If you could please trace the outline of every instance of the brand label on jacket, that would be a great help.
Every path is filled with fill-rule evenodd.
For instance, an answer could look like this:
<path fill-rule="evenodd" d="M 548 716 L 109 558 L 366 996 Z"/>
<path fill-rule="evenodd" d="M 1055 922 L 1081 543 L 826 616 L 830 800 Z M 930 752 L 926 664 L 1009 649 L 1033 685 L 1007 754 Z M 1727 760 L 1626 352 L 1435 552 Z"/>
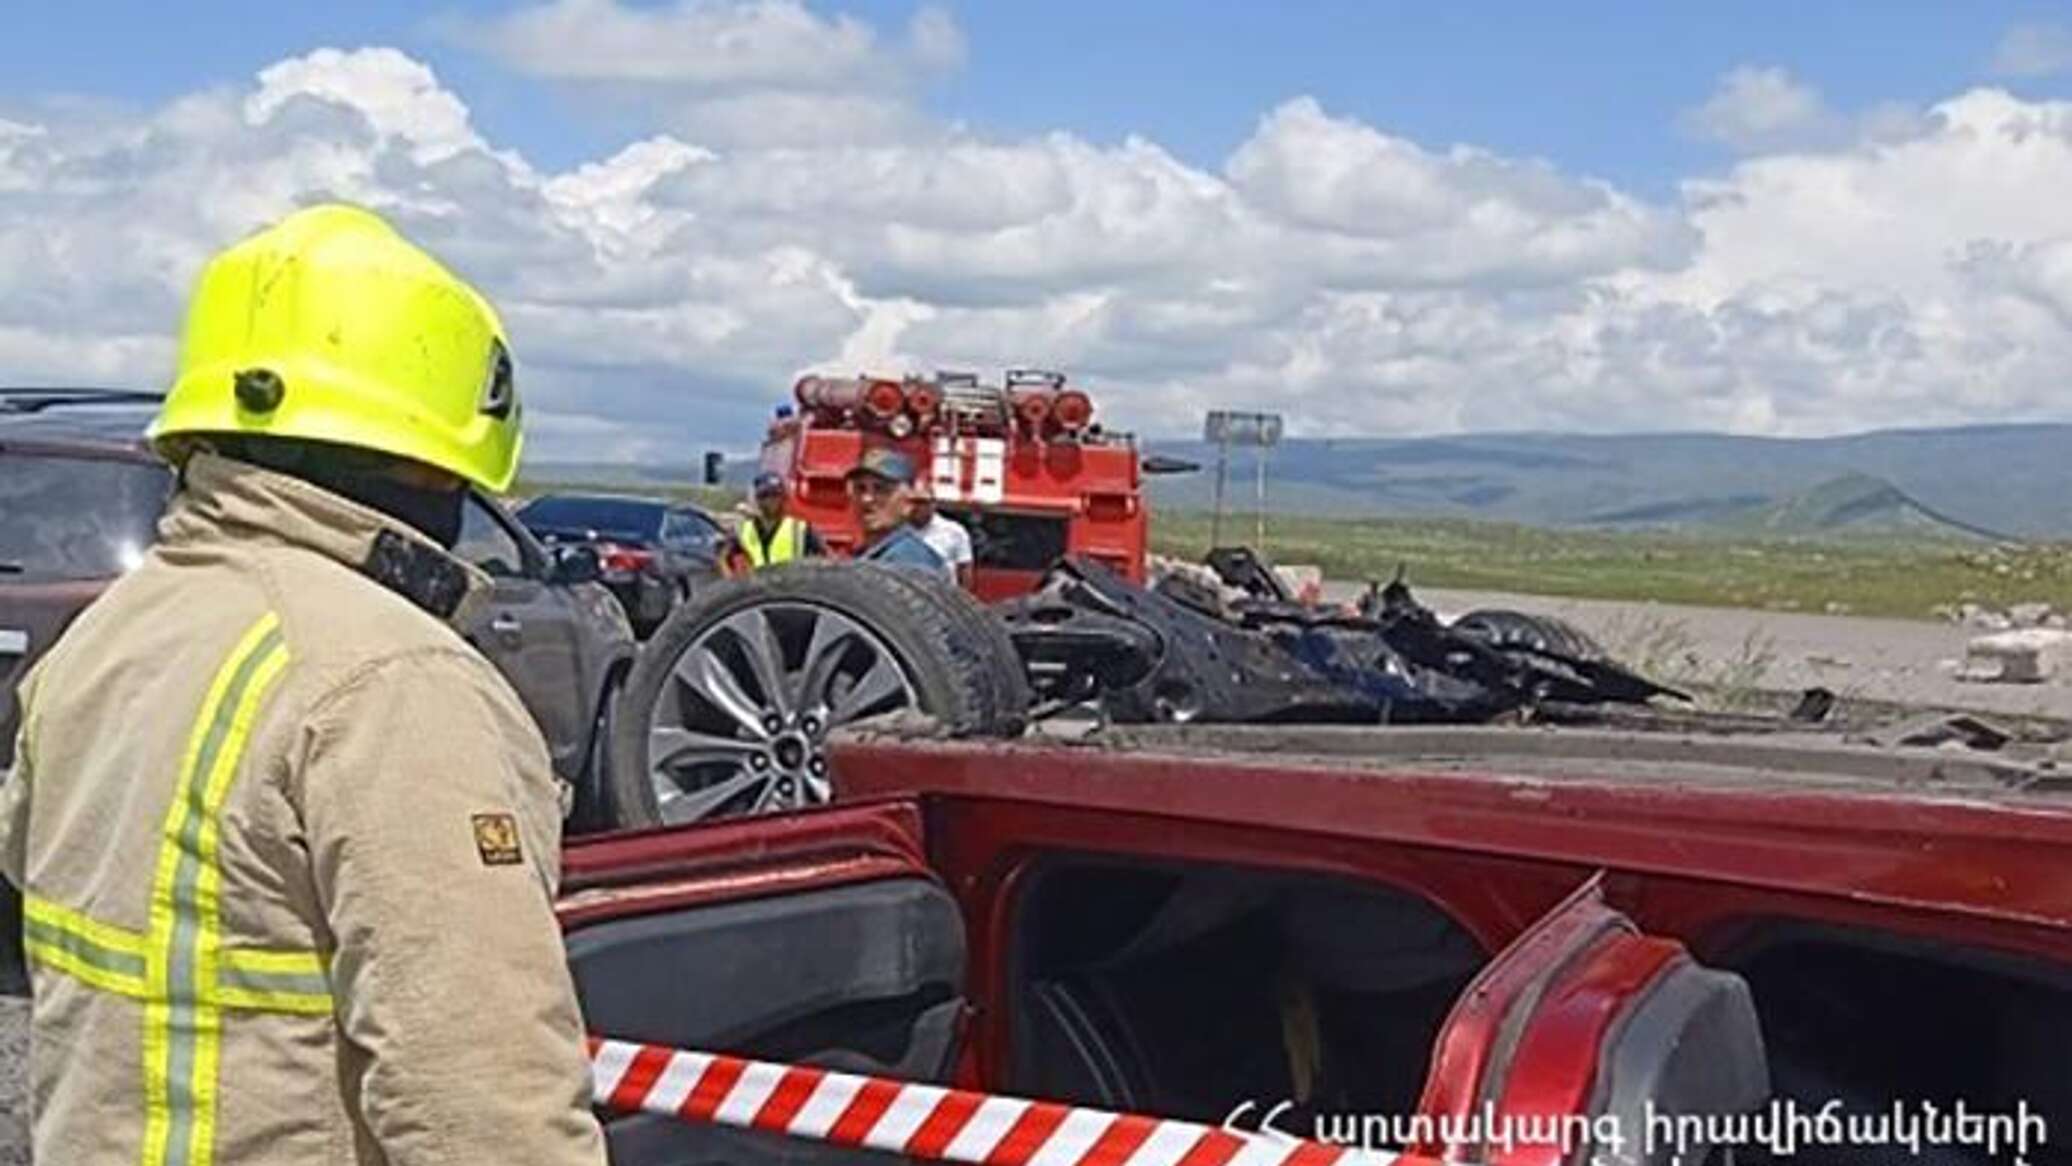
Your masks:
<path fill-rule="evenodd" d="M 472 818 L 474 838 L 481 861 L 487 866 L 516 865 L 523 861 L 518 827 L 514 816 L 507 813 L 475 814 Z"/>

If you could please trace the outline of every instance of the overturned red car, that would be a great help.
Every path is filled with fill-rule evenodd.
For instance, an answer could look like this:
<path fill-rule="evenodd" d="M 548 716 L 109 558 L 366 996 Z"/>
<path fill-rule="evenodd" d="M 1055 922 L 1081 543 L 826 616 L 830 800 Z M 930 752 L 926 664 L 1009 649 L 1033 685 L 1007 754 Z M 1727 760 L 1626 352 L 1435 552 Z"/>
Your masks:
<path fill-rule="evenodd" d="M 1479 1163 L 2068 1162 L 2072 1092 L 2072 787 L 2041 761 L 1778 736 L 1722 738 L 1509 728 L 1156 727 L 1112 731 L 1083 742 L 959 742 L 864 735 L 834 746 L 840 805 L 577 842 L 561 912 L 591 1027 L 602 1035 L 1217 1122 L 1236 1112 L 1305 1138 L 1408 1131 L 1388 1149 Z M 608 1125 L 618 1163 L 802 1161 L 840 1156 L 829 1146 L 635 1116 Z"/>

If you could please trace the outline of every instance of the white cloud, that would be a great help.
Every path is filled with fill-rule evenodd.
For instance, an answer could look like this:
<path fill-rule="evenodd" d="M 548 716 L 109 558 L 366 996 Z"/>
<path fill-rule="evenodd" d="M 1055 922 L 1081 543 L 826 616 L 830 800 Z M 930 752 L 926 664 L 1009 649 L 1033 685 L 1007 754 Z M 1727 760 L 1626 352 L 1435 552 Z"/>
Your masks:
<path fill-rule="evenodd" d="M 1777 67 L 1741 66 L 1723 75 L 1712 95 L 1699 106 L 1684 112 L 1679 121 L 1687 132 L 1746 153 L 1837 149 L 1859 141 L 1898 141 L 1924 131 L 1917 112 L 1899 103 L 1886 103 L 1852 114 L 1832 108 L 1818 90 Z"/>
<path fill-rule="evenodd" d="M 1225 169 L 1232 184 L 1253 209 L 1314 236 L 1300 241 L 1316 263 L 1340 271 L 1340 281 L 1360 287 L 1396 287 L 1475 280 L 1561 282 L 1626 268 L 1681 263 L 1692 241 L 1676 219 L 1599 183 L 1567 178 L 1545 163 L 1504 158 L 1476 149 L 1458 146 L 1442 156 L 1364 125 L 1328 116 L 1313 99 L 1288 102 L 1264 119 L 1255 134 L 1234 153 Z"/>
<path fill-rule="evenodd" d="M 1916 134 L 1899 140 L 1859 141 L 1836 150 L 1748 159 L 1721 180 L 1686 184 L 1686 202 L 1707 243 L 1687 270 L 1622 282 L 1625 295 L 1675 319 L 1705 323 L 1667 354 L 1659 373 L 1672 401 L 1680 384 L 1707 383 L 1767 421 L 1761 428 L 1792 432 L 2065 415 L 2062 370 L 2072 358 L 2072 326 L 2052 311 L 2061 255 L 2072 238 L 2072 205 L 2041 194 L 2072 183 L 2072 103 L 2023 101 L 1998 90 L 1974 90 L 1934 107 Z"/>
<path fill-rule="evenodd" d="M 1535 160 L 1419 144 L 1296 99 L 1270 111 L 1218 171 L 1191 166 L 1147 139 L 1100 147 L 1066 133 L 994 142 L 932 124 L 885 141 L 724 148 L 661 134 L 556 174 L 484 139 L 462 101 L 421 64 L 392 51 L 318 52 L 267 68 L 252 85 L 192 95 L 145 113 L 75 106 L 0 125 L 0 378 L 163 382 L 187 284 L 209 251 L 292 207 L 321 198 L 349 198 L 378 208 L 490 292 L 509 322 L 543 457 L 683 458 L 700 445 L 741 445 L 801 369 L 1063 366 L 1097 392 L 1111 420 L 1162 433 L 1188 432 L 1204 406 L 1279 406 L 1304 433 L 1703 427 L 1775 434 L 2065 414 L 2063 371 L 2072 365 L 2072 201 L 2072 106 L 1979 89 L 1937 105 L 1896 136 L 1855 128 L 1831 146 L 1749 157 L 1664 206 Z"/>
<path fill-rule="evenodd" d="M 393 49 L 377 48 L 350 53 L 328 48 L 272 65 L 258 75 L 258 87 L 243 103 L 245 119 L 250 124 L 266 123 L 286 105 L 299 99 L 312 98 L 356 109 L 381 138 L 409 142 L 418 161 L 429 162 L 486 147 L 470 125 L 468 111 L 458 97 L 440 87 L 431 69 Z"/>
<path fill-rule="evenodd" d="M 1743 149 L 1767 147 L 1774 143 L 1829 133 L 1837 117 L 1817 91 L 1792 77 L 1783 68 L 1743 66 L 1728 72 L 1705 103 L 1686 114 L 1686 126 L 1700 135 Z"/>
<path fill-rule="evenodd" d="M 448 36 L 458 44 L 481 49 L 519 73 L 569 85 L 574 91 L 660 119 L 671 131 L 705 145 L 838 144 L 894 141 L 916 131 L 923 122 L 909 101 L 923 84 L 961 66 L 966 51 L 961 31 L 948 13 L 932 6 L 916 10 L 902 36 L 888 41 L 871 25 L 850 16 L 822 17 L 795 0 L 681 0 L 655 7 L 637 7 L 614 0 L 551 0 L 480 22 L 446 21 Z"/>
<path fill-rule="evenodd" d="M 1782 279 L 1808 280 L 1899 295 L 1918 301 L 1949 293 L 1952 261 L 1975 240 L 2035 240 L 2072 232 L 2072 204 L 2043 194 L 2072 181 L 2072 103 L 2023 101 L 1999 90 L 1975 90 L 1932 108 L 1923 135 L 1892 142 L 1860 142 L 1828 152 L 1760 157 L 1743 161 L 1723 180 L 1687 184 L 1693 219 L 1708 237 L 1703 260 L 1673 282 L 1697 301 L 1710 302 L 1743 289 Z"/>
<path fill-rule="evenodd" d="M 764 91 L 684 100 L 670 103 L 662 120 L 669 130 L 693 141 L 731 148 L 758 149 L 774 146 L 815 147 L 898 143 L 926 130 L 928 122 L 904 97 L 869 94 L 834 94 L 818 92 Z"/>
<path fill-rule="evenodd" d="M 649 82 L 729 88 L 746 84 L 789 85 L 801 80 L 815 84 L 853 83 L 868 72 L 876 39 L 868 26 L 852 18 L 821 19 L 799 4 L 776 0 L 746 3 L 719 3 L 691 0 L 656 8 L 633 8 L 611 0 L 556 0 L 497 18 L 479 32 L 486 46 L 512 67 L 531 75 L 564 80 Z"/>
<path fill-rule="evenodd" d="M 593 220 L 602 244 L 623 246 L 634 239 L 653 234 L 649 227 L 668 218 L 653 205 L 650 196 L 656 183 L 691 166 L 713 161 L 716 155 L 668 137 L 657 137 L 630 145 L 603 162 L 583 164 L 574 171 L 548 179 L 543 188 L 548 200 L 574 221 Z"/>
<path fill-rule="evenodd" d="M 2046 77 L 2072 71 L 2072 25 L 2060 22 L 2035 22 L 2014 25 L 2005 32 L 1996 49 L 1992 64 L 1994 72 L 2007 77 Z"/>

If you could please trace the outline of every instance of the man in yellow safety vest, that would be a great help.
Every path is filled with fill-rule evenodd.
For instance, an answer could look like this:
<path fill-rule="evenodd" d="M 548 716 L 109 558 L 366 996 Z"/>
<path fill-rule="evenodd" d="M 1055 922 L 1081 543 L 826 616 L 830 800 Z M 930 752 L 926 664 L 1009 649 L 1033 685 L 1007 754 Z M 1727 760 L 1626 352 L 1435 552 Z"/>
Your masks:
<path fill-rule="evenodd" d="M 729 556 L 736 574 L 801 558 L 824 554 L 824 545 L 806 521 L 785 514 L 786 490 L 783 478 L 778 474 L 766 472 L 758 475 L 753 484 L 754 515 L 744 518 L 738 529 Z"/>

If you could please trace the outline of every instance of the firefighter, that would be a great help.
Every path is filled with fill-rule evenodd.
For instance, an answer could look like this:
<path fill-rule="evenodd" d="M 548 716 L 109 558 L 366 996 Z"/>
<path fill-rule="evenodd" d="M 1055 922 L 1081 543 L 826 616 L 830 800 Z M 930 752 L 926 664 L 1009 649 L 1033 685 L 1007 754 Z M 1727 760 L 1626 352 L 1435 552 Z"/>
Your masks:
<path fill-rule="evenodd" d="M 900 451 L 880 446 L 865 450 L 856 466 L 849 471 L 846 480 L 853 509 L 863 534 L 863 545 L 856 558 L 948 574 L 948 566 L 910 524 L 915 466 L 912 459 Z"/>
<path fill-rule="evenodd" d="M 221 252 L 203 270 L 188 312 L 176 379 L 148 435 L 180 475 L 156 548 L 77 620 L 24 683 L 16 766 L 0 791 L 0 871 L 23 891 L 32 981 L 34 1159 L 77 1166 L 479 1162 L 604 1166 L 601 1132 L 591 1112 L 583 1030 L 552 907 L 558 873 L 560 797 L 539 730 L 499 673 L 452 628 L 489 581 L 448 553 L 459 532 L 466 483 L 496 493 L 511 484 L 520 449 L 521 410 L 498 316 L 483 298 L 373 214 L 347 206 L 305 209 Z"/>
<path fill-rule="evenodd" d="M 824 555 L 824 547 L 817 533 L 804 520 L 785 514 L 787 493 L 784 479 L 776 473 L 764 472 L 755 477 L 752 487 L 754 513 L 743 518 L 728 549 L 729 574 L 737 574 L 804 557 Z"/>

